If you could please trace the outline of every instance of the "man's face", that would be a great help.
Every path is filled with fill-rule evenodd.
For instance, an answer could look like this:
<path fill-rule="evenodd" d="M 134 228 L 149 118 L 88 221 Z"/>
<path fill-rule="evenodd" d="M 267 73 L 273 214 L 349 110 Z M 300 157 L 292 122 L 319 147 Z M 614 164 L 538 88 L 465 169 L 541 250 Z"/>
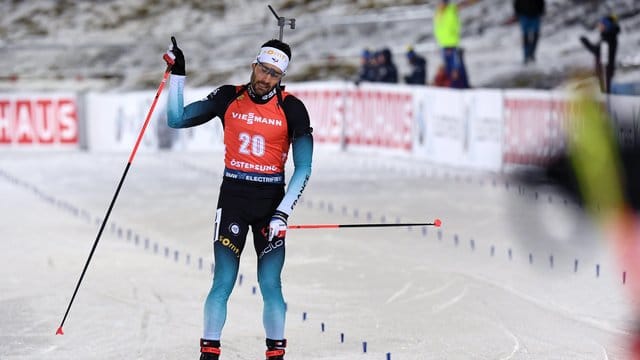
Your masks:
<path fill-rule="evenodd" d="M 255 93 L 260 96 L 267 94 L 273 89 L 282 78 L 284 74 L 274 65 L 266 63 L 257 62 L 257 63 L 252 64 L 251 85 Z"/>

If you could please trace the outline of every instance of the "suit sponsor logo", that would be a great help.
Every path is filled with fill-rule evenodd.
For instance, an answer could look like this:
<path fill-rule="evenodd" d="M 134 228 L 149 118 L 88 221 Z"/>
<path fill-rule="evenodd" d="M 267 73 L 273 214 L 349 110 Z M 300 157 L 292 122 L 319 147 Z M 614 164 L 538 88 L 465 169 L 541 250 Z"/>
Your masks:
<path fill-rule="evenodd" d="M 238 258 L 240 255 L 240 250 L 230 239 L 223 236 L 221 236 L 219 240 L 221 244 L 231 250 Z"/>
<path fill-rule="evenodd" d="M 239 234 L 240 230 L 240 229 L 239 225 L 235 223 L 231 223 L 229 226 L 229 230 L 232 234 L 237 235 Z"/>
<path fill-rule="evenodd" d="M 282 127 L 283 125 L 283 120 L 279 119 L 275 119 L 263 117 L 256 114 L 252 112 L 246 113 L 232 112 L 231 114 L 233 119 L 237 119 L 245 121 L 247 124 L 251 125 L 255 123 L 265 124 L 270 125 Z"/>
<path fill-rule="evenodd" d="M 230 165 L 236 168 L 248 170 L 254 170 L 264 172 L 277 172 L 279 167 L 272 165 L 267 165 L 255 164 L 237 160 L 231 158 Z M 234 177 L 233 175 L 229 177 Z"/>
<path fill-rule="evenodd" d="M 269 242 L 268 243 L 264 250 L 260 253 L 259 258 L 261 258 L 265 255 L 278 248 L 283 246 L 284 244 L 284 240 L 282 239 L 276 239 L 276 240 Z"/>

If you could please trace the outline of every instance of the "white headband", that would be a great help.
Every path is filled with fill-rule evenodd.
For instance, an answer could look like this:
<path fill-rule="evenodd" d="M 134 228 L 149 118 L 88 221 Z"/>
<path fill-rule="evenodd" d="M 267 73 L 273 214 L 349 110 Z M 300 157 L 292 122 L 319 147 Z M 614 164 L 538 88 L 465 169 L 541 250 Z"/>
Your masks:
<path fill-rule="evenodd" d="M 282 51 L 276 48 L 270 47 L 262 47 L 259 52 L 257 58 L 254 62 L 266 63 L 274 65 L 284 73 L 285 73 L 289 63 L 289 57 Z"/>

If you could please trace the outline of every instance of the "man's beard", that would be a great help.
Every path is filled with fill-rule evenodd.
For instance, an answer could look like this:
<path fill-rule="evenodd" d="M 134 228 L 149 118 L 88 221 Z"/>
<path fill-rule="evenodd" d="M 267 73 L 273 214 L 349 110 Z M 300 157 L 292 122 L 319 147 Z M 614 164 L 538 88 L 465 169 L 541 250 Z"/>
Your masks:
<path fill-rule="evenodd" d="M 261 97 L 267 94 L 272 90 L 274 86 L 271 86 L 269 83 L 265 82 L 257 81 L 253 75 L 252 74 L 251 81 L 251 86 L 255 94 Z"/>

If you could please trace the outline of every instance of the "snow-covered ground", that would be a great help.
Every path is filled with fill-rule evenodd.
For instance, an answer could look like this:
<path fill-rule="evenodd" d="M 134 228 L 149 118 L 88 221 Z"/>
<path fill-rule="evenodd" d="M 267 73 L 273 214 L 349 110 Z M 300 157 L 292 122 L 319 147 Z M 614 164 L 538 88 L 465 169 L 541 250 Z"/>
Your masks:
<path fill-rule="evenodd" d="M 552 194 L 535 197 L 500 177 L 421 164 L 406 159 L 339 153 L 317 147 L 311 181 L 289 223 L 341 223 L 430 221 L 439 216 L 443 222 L 443 228 L 384 228 L 321 230 L 289 230 L 283 282 L 288 311 L 289 359 L 625 359 L 631 315 L 620 270 L 595 229 L 584 232 L 576 243 L 536 242 L 535 238 L 571 238 L 578 218 L 573 205 Z M 222 165 L 222 153 L 152 153 L 141 151 L 135 159 L 64 327 L 65 336 L 54 336 L 126 162 L 126 153 L 112 153 L 3 151 L 0 158 L 0 359 L 196 359 L 202 327 L 202 304 L 210 285 L 212 225 Z M 228 320 L 223 335 L 223 359 L 257 359 L 264 353 L 260 294 L 256 294 L 255 255 L 248 245 L 241 260 L 241 277 L 231 297 Z"/>
<path fill-rule="evenodd" d="M 102 90 L 154 88 L 164 67 L 161 57 L 172 35 L 176 36 L 187 57 L 187 68 L 190 86 L 216 86 L 224 82 L 246 82 L 248 77 L 248 65 L 261 43 L 279 34 L 276 19 L 266 6 L 270 3 L 280 16 L 296 19 L 295 29 L 286 28 L 284 39 L 292 44 L 294 56 L 287 82 L 352 78 L 357 70 L 361 49 L 389 47 L 395 55 L 395 61 L 401 75 L 408 73 L 408 64 L 404 55 L 408 44 L 427 57 L 429 78 L 433 78 L 441 61 L 432 33 L 432 14 L 438 1 L 355 1 L 337 0 L 293 1 L 278 0 L 267 2 L 254 0 L 186 1 L 111 0 L 98 2 L 80 1 L 7 1 L 0 3 L 0 45 L 5 66 L 0 67 L 0 89 L 6 91 L 29 89 Z M 586 1 L 548 0 L 535 64 L 522 66 L 521 37 L 517 23 L 508 21 L 513 14 L 511 1 L 478 0 L 460 10 L 463 26 L 462 40 L 472 85 L 476 87 L 557 87 L 577 69 L 592 69 L 594 59 L 579 43 L 578 36 L 585 35 L 595 41 L 598 37 L 594 27 L 598 18 L 610 12 L 618 13 L 622 27 L 618 57 L 618 69 L 614 82 L 640 82 L 640 58 L 637 50 L 640 43 L 640 3 L 635 0 Z"/>
<path fill-rule="evenodd" d="M 537 194 L 513 184 L 508 178 L 457 169 L 445 169 L 409 159 L 337 152 L 317 147 L 312 178 L 290 223 L 415 222 L 442 218 L 443 228 L 385 228 L 289 231 L 283 287 L 288 306 L 288 359 L 407 359 L 626 359 L 632 316 L 621 269 L 598 230 L 583 220 L 576 206 L 555 194 Z M 127 154 L 54 151 L 19 151 L 3 149 L 0 158 L 0 359 L 196 359 L 202 327 L 202 305 L 210 285 L 212 225 L 223 163 L 221 153 L 140 152 L 134 162 L 60 336 L 54 336 L 126 163 Z M 114 0 L 110 1 L 6 1 L 0 3 L 1 91 L 43 90 L 112 90 L 156 87 L 164 67 L 161 58 L 171 35 L 176 35 L 187 56 L 190 86 L 216 86 L 222 82 L 246 82 L 250 60 L 261 41 L 278 35 L 275 20 L 263 1 L 181 1 Z M 623 14 L 618 82 L 639 81 L 640 8 L 636 0 L 589 2 L 550 0 L 536 65 L 522 66 L 518 25 L 500 25 L 512 15 L 510 1 L 480 0 L 461 11 L 466 26 L 462 41 L 473 86 L 500 86 L 518 74 L 560 79 L 576 67 L 590 68 L 593 61 L 577 40 L 582 34 L 597 38 L 591 26 L 608 5 Z M 296 30 L 285 29 L 285 39 L 294 45 L 294 57 L 288 82 L 301 81 L 311 67 L 338 63 L 355 67 L 362 48 L 388 46 L 394 51 L 401 75 L 408 70 L 403 55 L 408 43 L 428 57 L 431 76 L 440 61 L 431 33 L 431 15 L 435 1 L 281 1 L 270 3 L 284 16 L 296 18 Z M 241 261 L 241 277 L 231 297 L 228 320 L 223 335 L 223 359 L 257 359 L 264 352 L 260 294 L 256 294 L 255 255 L 248 245 Z M 345 76 L 321 70 L 319 81 Z"/>

